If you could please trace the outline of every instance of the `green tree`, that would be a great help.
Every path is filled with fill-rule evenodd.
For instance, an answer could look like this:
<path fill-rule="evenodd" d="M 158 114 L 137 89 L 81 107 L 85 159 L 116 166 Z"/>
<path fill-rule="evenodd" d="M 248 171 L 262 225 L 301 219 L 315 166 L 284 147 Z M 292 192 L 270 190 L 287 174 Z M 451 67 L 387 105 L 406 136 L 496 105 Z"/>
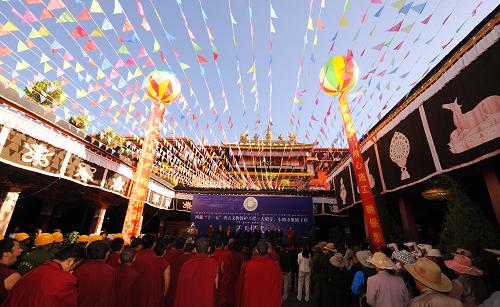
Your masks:
<path fill-rule="evenodd" d="M 87 117 L 83 115 L 79 115 L 76 117 L 71 116 L 68 121 L 69 123 L 77 128 L 81 129 L 85 129 L 88 127 L 89 123 L 89 121 Z"/>
<path fill-rule="evenodd" d="M 465 248 L 477 254 L 484 248 L 500 248 L 500 238 L 497 228 L 488 220 L 477 206 L 473 202 L 468 195 L 463 187 L 453 178 L 447 175 L 444 175 L 439 178 L 443 185 L 448 187 L 447 206 L 448 204 L 443 226 L 443 230 L 440 236 L 439 248 L 449 254 L 459 248 Z"/>
<path fill-rule="evenodd" d="M 39 104 L 46 106 L 55 107 L 60 103 L 60 99 L 62 94 L 62 90 L 60 85 L 57 80 L 51 81 L 46 80 L 44 81 L 40 81 L 34 82 L 32 88 L 25 87 L 24 91 L 29 98 Z"/>

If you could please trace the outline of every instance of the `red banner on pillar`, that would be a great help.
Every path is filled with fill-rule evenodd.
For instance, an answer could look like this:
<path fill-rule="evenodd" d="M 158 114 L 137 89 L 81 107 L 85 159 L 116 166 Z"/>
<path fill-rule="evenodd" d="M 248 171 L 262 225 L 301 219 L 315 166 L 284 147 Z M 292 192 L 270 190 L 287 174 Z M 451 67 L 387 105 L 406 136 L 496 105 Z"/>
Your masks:
<path fill-rule="evenodd" d="M 129 239 L 133 236 L 137 237 L 140 233 L 142 216 L 144 205 L 147 195 L 148 189 L 148 185 L 153 164 L 155 160 L 155 156 L 154 152 L 156 148 L 156 143 L 160 132 L 162 120 L 165 110 L 165 105 L 161 103 L 154 101 L 152 107 L 149 119 L 146 128 L 146 132 L 140 153 L 140 159 L 133 177 L 133 185 L 126 214 L 122 233 L 125 239 Z"/>
<path fill-rule="evenodd" d="M 357 184 L 359 188 L 359 192 L 363 207 L 364 221 L 369 233 L 372 244 L 379 250 L 381 246 L 385 244 L 384 237 L 373 195 L 370 187 L 364 162 L 362 157 L 359 143 L 356 135 L 352 118 L 346 95 L 344 92 L 339 97 L 340 109 L 349 146 L 353 166 Z"/>

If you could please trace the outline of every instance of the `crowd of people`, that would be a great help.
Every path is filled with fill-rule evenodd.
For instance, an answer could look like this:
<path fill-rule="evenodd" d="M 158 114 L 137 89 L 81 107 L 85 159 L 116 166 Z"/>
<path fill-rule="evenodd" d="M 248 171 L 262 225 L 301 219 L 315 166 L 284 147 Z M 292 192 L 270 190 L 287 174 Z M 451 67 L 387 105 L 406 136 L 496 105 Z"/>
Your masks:
<path fill-rule="evenodd" d="M 474 255 L 466 249 L 457 249 L 449 260 L 444 260 L 441 251 L 427 244 L 406 243 L 400 246 L 392 243 L 374 252 L 367 243 L 353 247 L 348 245 L 336 247 L 333 243 L 321 242 L 313 246 L 306 244 L 299 248 L 293 240 L 282 245 L 265 236 L 250 244 L 236 236 L 224 238 L 216 235 L 198 238 L 192 235 L 159 239 L 155 234 L 145 234 L 126 243 L 120 234 L 79 236 L 76 243 L 65 242 L 62 232 L 36 234 L 35 238 L 25 233 L 16 233 L 0 240 L 0 306 L 164 306 L 277 307 L 288 301 L 293 291 L 298 301 L 313 302 L 318 306 L 500 306 L 498 266 L 500 250 L 487 250 L 494 260 L 494 266 L 481 269 L 473 264 Z"/>

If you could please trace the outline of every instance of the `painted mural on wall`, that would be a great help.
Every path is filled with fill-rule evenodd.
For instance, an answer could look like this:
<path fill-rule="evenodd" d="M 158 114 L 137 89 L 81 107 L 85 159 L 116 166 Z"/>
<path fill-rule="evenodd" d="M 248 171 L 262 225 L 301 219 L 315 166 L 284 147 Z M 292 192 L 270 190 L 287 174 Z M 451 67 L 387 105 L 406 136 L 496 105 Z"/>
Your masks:
<path fill-rule="evenodd" d="M 12 129 L 11 128 L 1 151 L 0 158 L 13 162 L 25 168 L 33 168 L 46 173 L 56 174 L 60 171 L 66 152 L 45 142 L 36 139 Z"/>
<path fill-rule="evenodd" d="M 436 151 L 443 169 L 454 167 L 474 160 L 492 152 L 500 147 L 500 85 L 498 75 L 500 68 L 498 57 L 500 50 L 500 42 L 496 43 L 465 68 L 443 88 L 423 104 L 431 133 L 436 147 Z"/>
<path fill-rule="evenodd" d="M 374 180 L 372 191 L 376 194 L 394 191 L 423 181 L 435 175 L 493 157 L 500 153 L 500 84 L 498 80 L 500 44 L 498 37 L 488 43 L 478 43 L 450 67 L 446 73 L 438 78 L 430 88 L 421 93 L 421 97 L 427 97 L 426 93 L 433 87 L 433 92 L 425 101 L 417 99 L 408 106 L 413 106 L 409 112 L 403 112 L 396 116 L 391 123 L 377 134 L 376 144 L 369 147 L 362 153 L 367 169 Z M 359 194 L 354 181 L 353 196 L 350 192 L 351 182 L 346 172 L 352 167 L 349 161 L 345 161 L 342 165 L 334 171 L 333 179 L 340 210 L 360 201 Z"/>

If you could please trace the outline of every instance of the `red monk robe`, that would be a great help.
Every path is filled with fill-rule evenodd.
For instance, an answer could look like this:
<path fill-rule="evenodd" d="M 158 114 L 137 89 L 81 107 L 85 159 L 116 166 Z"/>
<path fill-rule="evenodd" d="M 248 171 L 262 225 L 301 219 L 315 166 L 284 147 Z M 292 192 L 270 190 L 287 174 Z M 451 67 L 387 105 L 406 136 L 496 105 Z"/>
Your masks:
<path fill-rule="evenodd" d="M 166 260 L 170 263 L 171 268 L 170 273 L 170 286 L 166 296 L 165 305 L 167 307 L 172 307 L 174 304 L 175 293 L 177 287 L 180 270 L 184 263 L 191 259 L 191 255 L 186 253 L 181 249 L 175 249 L 173 250 L 169 250 L 165 256 Z"/>
<path fill-rule="evenodd" d="M 240 271 L 244 261 L 244 257 L 242 251 L 233 250 L 230 252 L 231 258 L 231 273 L 228 290 L 227 301 L 230 306 L 234 305 L 235 303 L 235 289 Z"/>
<path fill-rule="evenodd" d="M 53 261 L 48 261 L 37 268 L 29 272 L 17 282 L 10 292 L 7 299 L 2 306 L 7 307 L 31 306 L 56 307 L 78 307 L 77 278 L 73 275 L 64 271 L 59 264 Z"/>
<path fill-rule="evenodd" d="M 214 307 L 216 298 L 216 286 L 218 267 L 216 260 L 204 254 L 202 255 L 195 255 L 182 266 L 179 276 L 175 297 L 174 307 Z"/>
<path fill-rule="evenodd" d="M 218 264 L 219 269 L 218 274 L 218 289 L 216 302 L 216 306 L 223 307 L 228 306 L 228 300 L 229 286 L 231 275 L 232 268 L 231 259 L 231 255 L 229 251 L 222 249 L 216 248 L 213 255 Z"/>
<path fill-rule="evenodd" d="M 239 278 L 236 293 L 236 307 L 281 307 L 282 283 L 282 275 L 281 270 L 278 264 L 268 256 L 257 256 L 243 264 Z"/>
<path fill-rule="evenodd" d="M 135 307 L 141 305 L 141 295 L 137 291 L 137 283 L 139 275 L 136 271 L 131 265 L 125 264 L 121 264 L 115 271 L 115 307 Z"/>
<path fill-rule="evenodd" d="M 79 307 L 114 307 L 114 269 L 103 260 L 93 259 L 88 259 L 74 271 L 74 275 L 78 278 L 78 299 Z"/>
<path fill-rule="evenodd" d="M 108 264 L 115 269 L 119 267 L 120 265 L 119 261 L 120 257 L 120 253 L 112 252 L 106 261 L 107 265 Z"/>
<path fill-rule="evenodd" d="M 164 264 L 163 259 L 157 256 L 154 251 L 148 248 L 140 251 L 136 256 L 136 259 L 132 266 L 136 270 L 139 275 L 137 286 L 138 293 L 140 293 L 141 301 L 141 306 L 146 307 L 158 307 L 163 303 L 164 299 L 163 292 L 164 276 L 163 278 L 164 270 Z"/>

